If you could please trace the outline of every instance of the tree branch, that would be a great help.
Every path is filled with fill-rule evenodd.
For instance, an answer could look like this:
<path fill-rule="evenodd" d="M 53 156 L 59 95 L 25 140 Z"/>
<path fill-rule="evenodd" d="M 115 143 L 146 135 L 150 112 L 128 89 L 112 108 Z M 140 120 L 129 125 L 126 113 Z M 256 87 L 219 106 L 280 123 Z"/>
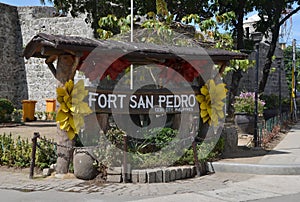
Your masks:
<path fill-rule="evenodd" d="M 284 24 L 285 21 L 289 19 L 289 18 L 300 10 L 300 6 L 298 7 L 291 12 L 282 19 L 279 21 L 279 24 L 280 26 Z"/>

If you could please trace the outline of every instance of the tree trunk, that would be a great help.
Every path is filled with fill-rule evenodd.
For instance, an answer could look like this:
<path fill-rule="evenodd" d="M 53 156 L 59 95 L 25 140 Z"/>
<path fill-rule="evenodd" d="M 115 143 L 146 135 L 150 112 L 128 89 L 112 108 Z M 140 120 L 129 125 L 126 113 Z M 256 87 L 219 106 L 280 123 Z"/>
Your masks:
<path fill-rule="evenodd" d="M 234 114 L 234 109 L 232 104 L 233 104 L 235 96 L 237 96 L 239 84 L 242 77 L 242 72 L 240 69 L 236 69 L 235 71 L 234 69 L 231 79 L 231 85 L 229 91 L 228 101 L 228 105 L 227 109 L 228 117 L 232 118 Z M 245 5 L 246 1 L 240 1 L 239 8 L 236 12 L 238 21 L 236 25 L 235 25 L 237 33 L 237 49 L 240 50 L 244 49 L 244 32 L 243 25 L 244 13 Z"/>
<path fill-rule="evenodd" d="M 59 146 L 57 148 L 57 162 L 56 173 L 59 174 L 64 174 L 68 173 L 69 169 L 70 162 L 72 161 L 73 151 L 73 149 L 69 149 L 75 144 L 75 140 L 69 140 L 68 135 L 67 137 L 66 131 L 61 130 L 59 127 L 59 122 L 57 125 L 57 133 L 59 141 L 58 144 L 62 145 L 67 147 L 63 147 Z M 64 85 L 68 80 L 73 79 L 73 73 L 72 71 L 74 62 L 74 58 L 70 55 L 62 55 L 60 56 L 59 56 L 57 64 L 56 77 L 58 81 L 57 85 L 60 87 Z"/>
<path fill-rule="evenodd" d="M 234 109 L 232 104 L 233 104 L 235 97 L 236 96 L 237 96 L 238 91 L 238 87 L 241 79 L 242 77 L 242 71 L 239 69 L 238 69 L 234 71 L 231 78 L 231 84 L 229 92 L 228 101 L 228 105 L 227 109 L 228 117 L 231 118 L 233 117 L 234 113 Z"/>
<path fill-rule="evenodd" d="M 279 36 L 280 26 L 279 24 L 274 26 L 274 29 L 272 29 L 272 38 L 268 52 L 266 58 L 263 70 L 263 75 L 259 85 L 259 93 L 260 93 L 264 92 L 267 82 L 270 71 L 272 64 L 272 58 L 275 52 L 278 38 Z"/>
<path fill-rule="evenodd" d="M 244 29 L 243 27 L 245 7 L 246 1 L 244 0 L 239 2 L 238 10 L 236 11 L 237 17 L 237 23 L 235 27 L 236 28 L 237 36 L 237 50 L 241 50 L 244 49 Z"/>

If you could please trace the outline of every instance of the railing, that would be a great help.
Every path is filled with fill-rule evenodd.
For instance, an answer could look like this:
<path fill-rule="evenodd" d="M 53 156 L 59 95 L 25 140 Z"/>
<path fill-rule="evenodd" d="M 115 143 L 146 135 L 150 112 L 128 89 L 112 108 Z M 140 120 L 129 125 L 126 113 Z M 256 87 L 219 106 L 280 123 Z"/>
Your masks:
<path fill-rule="evenodd" d="M 285 111 L 287 112 L 284 112 L 280 115 L 275 116 L 267 119 L 268 120 L 264 120 L 264 119 L 258 123 L 259 141 L 259 146 L 261 146 L 261 144 L 266 135 L 270 134 L 276 126 L 282 127 L 283 124 L 290 120 L 291 120 L 291 115 L 289 111 Z"/>

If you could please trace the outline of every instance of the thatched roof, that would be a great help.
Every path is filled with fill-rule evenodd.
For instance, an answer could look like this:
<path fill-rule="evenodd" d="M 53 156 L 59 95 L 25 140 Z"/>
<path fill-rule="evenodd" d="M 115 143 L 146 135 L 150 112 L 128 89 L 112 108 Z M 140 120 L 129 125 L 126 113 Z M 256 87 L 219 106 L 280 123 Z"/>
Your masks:
<path fill-rule="evenodd" d="M 149 58 L 153 57 L 157 59 L 162 59 L 176 56 L 180 56 L 192 58 L 197 58 L 205 56 L 205 57 L 209 56 L 215 63 L 228 61 L 234 59 L 244 59 L 248 57 L 245 53 L 240 53 L 219 49 L 204 49 L 197 47 L 189 47 L 167 46 L 161 46 L 153 44 L 137 43 L 123 42 L 111 40 L 93 40 L 91 39 L 73 36 L 51 35 L 43 33 L 40 33 L 35 36 L 30 41 L 25 48 L 24 53 L 25 58 L 29 59 L 30 57 L 47 58 L 52 55 L 57 55 L 69 53 L 82 52 L 89 53 L 93 51 L 97 47 L 102 49 L 108 52 L 116 50 L 118 51 L 122 51 L 125 53 L 134 53 L 134 57 L 141 57 L 146 60 L 145 55 Z"/>

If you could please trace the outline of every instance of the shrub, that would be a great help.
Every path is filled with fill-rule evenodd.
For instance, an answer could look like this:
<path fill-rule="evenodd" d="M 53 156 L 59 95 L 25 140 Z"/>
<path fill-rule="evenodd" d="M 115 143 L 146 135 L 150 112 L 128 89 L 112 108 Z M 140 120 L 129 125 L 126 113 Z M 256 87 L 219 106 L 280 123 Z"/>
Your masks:
<path fill-rule="evenodd" d="M 7 99 L 1 98 L 0 101 L 0 122 L 7 122 L 11 121 L 11 115 L 14 110 L 14 106 L 13 106 L 12 102 Z"/>
<path fill-rule="evenodd" d="M 16 139 L 13 138 L 11 134 L 7 135 L 8 134 L 4 134 L 0 136 L 0 166 L 5 165 L 11 167 L 18 167 L 22 168 L 31 166 L 30 165 L 32 150 L 32 143 L 28 141 L 28 139 L 23 140 L 20 136 Z M 39 141 L 38 144 L 36 156 L 36 166 L 41 169 L 47 167 L 56 162 L 56 152 L 54 145 L 47 143 L 43 141 Z"/>
<path fill-rule="evenodd" d="M 277 109 L 279 106 L 279 97 L 277 95 L 273 94 L 269 95 L 262 95 L 261 98 L 266 101 L 264 102 L 266 103 L 265 106 L 266 109 Z"/>
<path fill-rule="evenodd" d="M 250 115 L 253 115 L 255 110 L 255 93 L 253 92 L 241 92 L 240 95 L 235 97 L 235 101 L 233 105 L 234 107 L 235 113 L 242 113 L 240 112 L 246 113 Z M 265 103 L 263 100 L 259 99 L 258 100 L 258 113 L 262 115 Z"/>

